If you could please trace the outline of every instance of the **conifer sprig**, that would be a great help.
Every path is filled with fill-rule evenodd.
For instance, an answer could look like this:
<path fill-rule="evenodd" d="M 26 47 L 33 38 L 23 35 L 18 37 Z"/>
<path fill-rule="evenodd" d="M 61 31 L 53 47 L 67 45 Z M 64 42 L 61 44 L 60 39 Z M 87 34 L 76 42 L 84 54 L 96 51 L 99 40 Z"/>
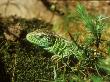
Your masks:
<path fill-rule="evenodd" d="M 83 5 L 79 4 L 78 4 L 76 8 L 76 11 L 79 16 L 79 17 L 83 22 L 88 31 L 91 33 L 94 38 L 95 43 L 97 48 L 98 48 L 101 41 L 102 30 L 103 32 L 105 25 L 105 24 L 103 20 L 107 18 L 110 18 L 108 17 L 104 17 L 101 15 L 93 17 L 90 15 L 88 13 Z"/>

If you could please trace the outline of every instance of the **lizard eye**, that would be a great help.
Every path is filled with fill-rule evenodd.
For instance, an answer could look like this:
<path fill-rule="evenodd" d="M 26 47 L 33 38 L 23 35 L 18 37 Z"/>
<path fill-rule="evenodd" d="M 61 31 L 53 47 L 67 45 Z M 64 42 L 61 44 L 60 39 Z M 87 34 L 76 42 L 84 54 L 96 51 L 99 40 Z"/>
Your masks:
<path fill-rule="evenodd" d="M 42 38 L 45 37 L 43 36 L 45 35 L 42 35 L 38 37 Z"/>
<path fill-rule="evenodd" d="M 43 35 L 39 36 L 39 38 L 44 38 L 48 35 L 41 34 Z"/>

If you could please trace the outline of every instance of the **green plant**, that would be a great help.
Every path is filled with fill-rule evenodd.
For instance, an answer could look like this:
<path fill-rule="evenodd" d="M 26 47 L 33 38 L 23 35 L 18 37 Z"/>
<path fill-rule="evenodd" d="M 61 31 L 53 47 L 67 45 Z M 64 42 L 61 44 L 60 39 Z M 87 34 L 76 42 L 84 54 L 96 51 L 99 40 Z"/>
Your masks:
<path fill-rule="evenodd" d="M 103 20 L 106 18 L 108 18 L 101 15 L 94 17 L 90 16 L 86 10 L 85 10 L 84 6 L 83 6 L 79 4 L 77 6 L 77 13 L 79 14 L 80 18 L 83 22 L 85 26 L 85 29 L 86 27 L 88 31 L 92 34 L 93 38 L 93 39 L 95 42 L 96 47 L 98 48 L 101 42 L 102 31 L 104 31 L 105 26 L 105 22 Z"/>
<path fill-rule="evenodd" d="M 110 73 L 106 71 L 110 71 L 110 65 L 106 63 L 110 63 L 110 59 L 105 57 L 104 55 L 108 56 L 109 49 L 108 47 L 108 52 L 104 52 L 100 50 L 100 48 L 102 45 L 103 42 L 105 46 L 108 41 L 107 40 L 103 40 L 102 38 L 103 32 L 105 29 L 106 22 L 103 21 L 108 18 L 110 17 L 105 17 L 101 15 L 95 16 L 93 16 L 89 14 L 88 13 L 83 5 L 79 4 L 78 4 L 76 8 L 76 16 L 77 16 L 75 20 L 83 22 L 84 26 L 88 33 L 88 35 L 84 42 L 82 44 L 78 42 L 79 38 L 81 32 L 72 34 L 68 32 L 70 37 L 71 37 L 72 41 L 70 42 L 67 40 L 53 33 L 46 30 L 37 30 L 31 33 L 27 34 L 26 39 L 27 37 L 27 40 L 34 44 L 34 45 L 39 46 L 48 51 L 54 54 L 51 59 L 53 60 L 57 59 L 60 61 L 55 61 L 54 64 L 53 69 L 54 67 L 53 73 L 54 71 L 54 82 L 58 82 L 75 81 L 79 82 L 90 81 L 94 81 L 92 82 L 101 81 L 108 81 Z M 65 28 L 68 28 L 70 23 L 74 23 L 74 19 L 75 17 L 73 13 L 74 12 L 67 11 L 66 15 L 64 15 L 64 20 Z M 107 75 L 105 80 L 104 76 Z M 106 66 L 107 68 L 104 67 Z M 104 75 L 103 73 L 104 71 Z"/>
<path fill-rule="evenodd" d="M 86 39 L 85 37 L 85 41 L 82 45 L 78 44 L 78 38 L 80 35 L 79 33 L 78 35 L 74 33 L 73 37 L 70 32 L 69 34 L 70 36 L 73 41 L 77 46 L 77 47 L 83 51 L 83 52 L 84 53 L 79 55 L 83 55 L 81 59 L 78 60 L 78 66 L 77 63 L 75 67 L 71 67 L 70 65 L 71 70 L 75 73 L 76 72 L 82 76 L 78 76 L 78 75 L 75 77 L 79 79 L 77 81 L 75 78 L 75 81 L 81 82 L 81 78 L 79 78 L 83 76 L 87 78 L 86 79 L 85 81 L 89 80 L 88 79 L 88 77 L 92 76 L 93 77 L 89 79 L 93 81 L 94 82 L 100 82 L 105 80 L 106 81 L 110 79 L 108 79 L 107 78 L 109 78 L 110 70 L 110 66 L 109 64 L 110 60 L 108 56 L 110 50 L 108 46 L 108 53 L 101 51 L 100 48 L 103 42 L 106 45 L 107 40 L 103 40 L 102 37 L 104 30 L 105 32 L 107 21 L 104 20 L 109 18 L 110 17 L 101 16 L 103 15 L 94 16 L 89 14 L 86 10 L 84 6 L 78 3 L 78 4 L 76 8 L 76 16 L 77 16 L 75 20 L 80 21 L 82 21 L 85 26 L 85 30 L 86 28 L 89 33 L 89 35 Z M 66 22 L 64 26 L 67 26 L 64 28 L 68 28 L 70 22 L 74 21 L 74 17 L 75 19 L 73 12 L 70 12 L 64 16 L 64 21 Z M 97 47 L 95 48 L 91 48 L 91 45 Z M 107 57 L 105 59 L 104 55 L 105 53 Z M 106 75 L 106 79 L 104 79 L 105 78 L 104 75 L 105 73 Z M 75 70 L 72 69 L 74 68 Z M 87 73 L 88 70 L 88 75 Z M 104 71 L 104 74 L 103 73 Z M 73 76 L 74 78 L 74 75 Z"/>

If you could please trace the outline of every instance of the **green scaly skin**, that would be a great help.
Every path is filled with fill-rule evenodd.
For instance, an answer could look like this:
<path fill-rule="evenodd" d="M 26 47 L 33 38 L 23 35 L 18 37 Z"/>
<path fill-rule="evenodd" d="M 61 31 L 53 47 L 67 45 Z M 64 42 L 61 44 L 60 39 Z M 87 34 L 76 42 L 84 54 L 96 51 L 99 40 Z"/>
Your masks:
<path fill-rule="evenodd" d="M 81 56 L 82 55 L 82 51 L 79 51 L 77 46 L 76 45 L 76 44 L 71 41 L 69 41 L 53 33 L 48 31 L 49 30 L 37 30 L 33 32 L 27 34 L 26 39 L 30 42 L 38 46 L 40 46 L 44 49 L 56 55 L 52 56 L 54 57 L 58 57 L 60 59 L 66 57 L 70 57 L 68 56 L 73 55 L 78 58 L 79 58 L 79 54 Z"/>

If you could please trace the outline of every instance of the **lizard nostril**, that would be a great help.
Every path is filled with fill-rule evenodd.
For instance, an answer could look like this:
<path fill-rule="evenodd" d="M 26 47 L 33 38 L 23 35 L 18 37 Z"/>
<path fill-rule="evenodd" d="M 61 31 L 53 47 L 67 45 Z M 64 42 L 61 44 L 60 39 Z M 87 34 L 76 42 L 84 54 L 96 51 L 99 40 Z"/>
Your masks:
<path fill-rule="evenodd" d="M 32 35 L 30 33 L 26 35 L 26 39 L 29 41 L 33 38 L 31 37 Z"/>

